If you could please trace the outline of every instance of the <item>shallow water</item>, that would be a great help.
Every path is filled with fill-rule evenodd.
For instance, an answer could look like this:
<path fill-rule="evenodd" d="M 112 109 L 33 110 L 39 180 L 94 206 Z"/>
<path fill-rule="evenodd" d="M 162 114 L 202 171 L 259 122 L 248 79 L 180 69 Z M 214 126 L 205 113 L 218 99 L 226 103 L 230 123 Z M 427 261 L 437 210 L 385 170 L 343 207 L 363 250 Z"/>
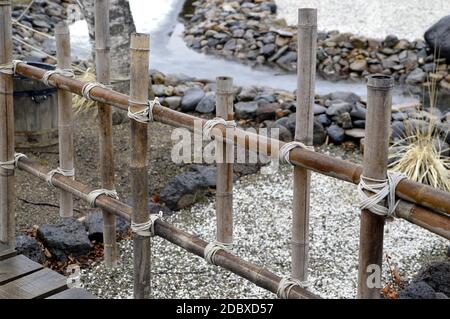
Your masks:
<path fill-rule="evenodd" d="M 210 79 L 225 75 L 233 77 L 235 84 L 244 86 L 251 85 L 265 86 L 292 91 L 296 89 L 296 76 L 292 74 L 282 74 L 277 70 L 266 67 L 253 68 L 240 63 L 200 53 L 189 49 L 184 42 L 182 36 L 185 26 L 178 20 L 185 4 L 185 0 L 154 0 L 150 1 L 130 0 L 130 5 L 138 32 L 151 33 L 151 58 L 150 65 L 152 69 L 156 69 L 166 74 L 183 74 L 197 78 Z M 73 50 L 73 54 L 81 58 L 86 58 L 90 57 L 90 51 L 87 47 L 88 37 L 86 21 L 78 21 L 70 27 Z M 338 91 L 351 91 L 363 97 L 367 96 L 366 87 L 363 83 L 337 82 L 332 82 L 319 79 L 316 82 L 316 93 L 323 94 Z M 406 103 L 418 99 L 408 94 L 404 96 L 399 88 L 394 95 L 393 103 Z M 185 6 L 184 10 L 189 9 L 189 6 Z"/>

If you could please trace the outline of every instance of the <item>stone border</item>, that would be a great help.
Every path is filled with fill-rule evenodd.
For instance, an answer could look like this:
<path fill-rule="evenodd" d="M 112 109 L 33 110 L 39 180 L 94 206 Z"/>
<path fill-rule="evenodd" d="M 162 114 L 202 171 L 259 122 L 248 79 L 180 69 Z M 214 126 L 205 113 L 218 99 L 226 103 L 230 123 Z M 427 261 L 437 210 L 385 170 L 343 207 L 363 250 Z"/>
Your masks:
<path fill-rule="evenodd" d="M 296 69 L 297 56 L 296 49 L 296 29 L 288 26 L 284 20 L 276 20 L 277 7 L 273 0 L 261 2 L 240 1 L 224 2 L 220 0 L 199 0 L 194 3 L 195 11 L 191 18 L 184 21 L 185 27 L 184 39 L 189 47 L 197 51 L 220 56 L 253 65 L 264 65 L 281 68 L 290 72 Z M 369 74 L 381 73 L 393 76 L 398 83 L 409 85 L 421 91 L 421 86 L 430 85 L 430 79 L 436 80 L 438 86 L 450 95 L 450 66 L 446 64 L 445 59 L 435 59 L 432 51 L 424 40 L 410 41 L 391 35 L 382 40 L 370 39 L 355 34 L 332 32 L 318 32 L 317 70 L 320 76 L 327 80 L 351 80 L 360 81 Z"/>

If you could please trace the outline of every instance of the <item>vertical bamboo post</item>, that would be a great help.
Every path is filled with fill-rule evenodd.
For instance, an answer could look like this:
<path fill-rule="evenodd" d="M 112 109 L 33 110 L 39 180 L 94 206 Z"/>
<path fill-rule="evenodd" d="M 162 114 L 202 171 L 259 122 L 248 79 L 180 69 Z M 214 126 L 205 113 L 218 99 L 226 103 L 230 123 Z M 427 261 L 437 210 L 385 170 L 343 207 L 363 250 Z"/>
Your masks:
<path fill-rule="evenodd" d="M 389 132 L 391 115 L 392 93 L 394 82 L 392 77 L 383 75 L 373 75 L 368 77 L 367 88 L 368 88 L 367 109 L 367 116 L 365 132 L 365 150 L 363 162 L 363 176 L 375 179 L 385 179 L 387 171 L 389 140 Z M 361 214 L 358 280 L 358 298 L 380 298 L 380 287 L 369 286 L 368 280 L 373 271 L 370 266 L 377 265 L 381 273 L 384 227 L 385 217 L 374 214 L 367 210 L 362 210 Z"/>
<path fill-rule="evenodd" d="M 132 193 L 133 208 L 132 209 L 132 221 L 135 223 L 143 223 L 147 222 L 149 218 L 148 205 L 148 158 L 147 154 L 148 150 L 148 133 L 146 124 L 131 120 L 131 161 Z M 146 103 L 148 98 L 149 76 L 149 51 L 150 37 L 145 34 L 133 34 L 131 38 L 130 51 L 131 65 L 130 80 L 130 107 L 133 112 L 137 112 L 144 107 L 140 104 Z M 134 297 L 138 299 L 150 297 L 150 237 L 145 237 L 134 233 L 133 239 L 134 247 Z"/>
<path fill-rule="evenodd" d="M 0 161 L 3 162 L 9 161 L 14 159 L 14 121 L 13 98 L 13 75 L 0 73 Z M 0 168 L 0 241 L 7 245 L 11 248 L 15 248 L 15 180 L 14 171 Z M 7 65 L 12 62 L 12 40 L 11 17 L 11 0 L 0 0 L 0 64 Z"/>
<path fill-rule="evenodd" d="M 58 88 L 58 124 L 59 146 L 59 164 L 61 169 L 66 170 L 72 170 L 74 166 L 73 151 L 73 125 L 72 102 L 72 94 L 69 92 Z M 57 59 L 57 67 L 60 69 L 71 69 L 71 59 L 70 38 L 69 29 L 66 23 L 62 22 L 56 26 L 55 30 Z M 70 192 L 60 191 L 60 217 L 73 217 L 73 196 Z"/>
<path fill-rule="evenodd" d="M 217 142 L 216 149 L 218 158 L 217 169 L 216 198 L 217 232 L 217 241 L 228 244 L 232 244 L 233 240 L 233 166 L 234 154 L 233 145 Z M 232 86 L 233 80 L 229 77 L 218 77 L 216 83 L 217 83 L 216 96 L 216 116 L 227 120 L 233 120 L 233 95 Z"/>
<path fill-rule="evenodd" d="M 109 18 L 110 0 L 95 0 L 95 37 L 96 59 L 96 71 L 97 81 L 106 85 L 110 85 L 110 43 Z M 97 103 L 98 107 L 99 150 L 101 180 L 102 184 L 102 188 L 111 190 L 115 189 L 113 144 L 112 133 L 112 107 L 104 103 Z M 116 223 L 116 216 L 103 210 L 103 230 L 104 252 L 104 260 L 107 267 L 115 267 L 117 264 Z"/>
<path fill-rule="evenodd" d="M 301 8 L 298 12 L 298 63 L 297 102 L 296 121 L 295 140 L 303 143 L 307 145 L 313 145 L 313 108 L 315 92 L 316 49 L 317 35 L 317 9 Z M 292 232 L 292 254 L 291 277 L 302 281 L 306 281 L 308 276 L 309 224 L 310 185 L 311 173 L 309 170 L 295 166 L 294 171 L 293 217 Z"/>

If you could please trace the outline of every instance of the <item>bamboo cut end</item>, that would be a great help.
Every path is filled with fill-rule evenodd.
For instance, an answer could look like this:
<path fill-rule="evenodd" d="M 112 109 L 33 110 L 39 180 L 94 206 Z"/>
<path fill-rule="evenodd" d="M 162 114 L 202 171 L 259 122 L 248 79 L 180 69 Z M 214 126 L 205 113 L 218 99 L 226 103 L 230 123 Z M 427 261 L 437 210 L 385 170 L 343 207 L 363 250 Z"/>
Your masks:
<path fill-rule="evenodd" d="M 315 8 L 299 8 L 298 11 L 298 26 L 301 27 L 317 27 L 317 9 Z"/>
<path fill-rule="evenodd" d="M 372 88 L 388 90 L 394 87 L 394 78 L 391 76 L 386 75 L 382 74 L 373 74 L 375 75 L 370 75 L 366 77 L 367 81 L 367 86 Z"/>
<path fill-rule="evenodd" d="M 141 33 L 135 33 L 131 35 L 131 37 L 130 50 L 143 51 L 149 51 L 150 49 L 150 36 L 149 34 Z"/>
<path fill-rule="evenodd" d="M 217 86 L 216 90 L 216 94 L 228 94 L 232 93 L 233 82 L 233 78 L 231 77 L 224 76 L 220 76 L 216 78 L 216 86 Z"/>
<path fill-rule="evenodd" d="M 59 22 L 55 27 L 55 35 L 69 35 L 69 30 L 68 26 L 66 22 Z"/>

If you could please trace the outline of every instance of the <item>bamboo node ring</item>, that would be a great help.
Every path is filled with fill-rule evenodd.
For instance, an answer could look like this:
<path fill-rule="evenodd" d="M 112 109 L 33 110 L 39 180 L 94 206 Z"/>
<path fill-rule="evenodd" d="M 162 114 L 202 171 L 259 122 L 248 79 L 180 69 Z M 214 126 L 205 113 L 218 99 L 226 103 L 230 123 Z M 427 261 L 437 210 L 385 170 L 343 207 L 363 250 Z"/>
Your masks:
<path fill-rule="evenodd" d="M 46 71 L 43 76 L 42 79 L 42 81 L 45 85 L 50 86 L 49 79 L 52 75 L 57 74 L 67 77 L 72 78 L 74 78 L 74 73 L 72 69 L 62 69 L 56 68 L 58 69 Z"/>
<path fill-rule="evenodd" d="M 208 244 L 205 248 L 204 253 L 204 259 L 209 263 L 213 265 L 217 265 L 215 261 L 215 257 L 216 253 L 220 250 L 223 250 L 229 252 L 232 248 L 232 244 L 228 243 L 225 243 L 217 241 L 213 241 Z"/>
<path fill-rule="evenodd" d="M 304 289 L 308 287 L 308 282 L 304 281 L 300 281 L 300 280 L 287 277 L 283 277 L 278 284 L 277 293 L 278 298 L 283 299 L 288 299 L 291 291 L 295 286 L 297 286 Z"/>
<path fill-rule="evenodd" d="M 145 124 L 154 121 L 153 114 L 153 109 L 155 105 L 160 106 L 161 106 L 160 102 L 158 97 L 156 97 L 152 100 L 149 100 L 145 102 L 140 102 L 133 100 L 130 99 L 129 102 L 128 111 L 127 115 L 129 118 L 141 123 Z M 131 109 L 131 105 L 138 105 L 143 106 L 143 109 L 139 110 L 140 111 L 133 112 Z"/>
<path fill-rule="evenodd" d="M 375 214 L 380 216 L 384 216 L 388 218 L 396 217 L 395 212 L 399 202 L 400 201 L 396 201 L 395 194 L 397 185 L 407 177 L 403 174 L 398 172 L 387 172 L 387 179 L 382 180 L 370 178 L 361 175 L 359 184 L 358 185 L 358 194 L 361 200 L 360 205 L 360 209 L 366 209 Z M 381 202 L 387 198 L 387 205 L 385 206 L 378 204 Z M 368 195 L 365 191 L 373 192 L 373 195 Z"/>
<path fill-rule="evenodd" d="M 62 169 L 59 167 L 57 168 L 52 170 L 46 174 L 46 181 L 49 186 L 51 186 L 55 187 L 52 182 L 52 179 L 55 174 L 59 174 L 64 176 L 67 177 L 73 177 L 75 174 L 75 169 Z"/>
<path fill-rule="evenodd" d="M 149 219 L 147 222 L 141 223 L 136 223 L 132 221 L 131 224 L 131 228 L 132 232 L 144 237 L 153 237 L 155 236 L 155 232 L 154 225 L 156 220 L 162 218 L 163 214 L 161 210 L 158 214 L 151 214 L 149 215 Z"/>
<path fill-rule="evenodd" d="M 18 160 L 19 162 L 20 158 L 28 158 L 25 154 L 21 153 L 15 153 L 13 159 L 9 161 L 1 162 L 0 163 L 0 167 L 7 170 L 14 170 L 16 167 L 17 169 Z"/>
<path fill-rule="evenodd" d="M 91 207 L 96 207 L 95 203 L 97 198 L 101 195 L 105 195 L 112 198 L 119 200 L 119 198 L 116 190 L 101 189 L 97 189 L 92 191 L 87 195 L 87 199 Z"/>
<path fill-rule="evenodd" d="M 295 148 L 300 148 L 305 149 L 310 151 L 314 151 L 314 147 L 312 146 L 308 146 L 305 144 L 301 142 L 297 141 L 293 141 L 285 144 L 279 149 L 279 157 L 282 162 L 293 165 L 289 158 L 290 152 L 291 151 Z"/>
<path fill-rule="evenodd" d="M 212 139 L 211 132 L 214 127 L 219 124 L 223 125 L 228 128 L 235 128 L 237 123 L 233 120 L 229 121 L 227 121 L 221 118 L 216 117 L 216 118 L 209 120 L 207 120 L 203 126 L 203 139 L 206 140 L 210 140 Z"/>

